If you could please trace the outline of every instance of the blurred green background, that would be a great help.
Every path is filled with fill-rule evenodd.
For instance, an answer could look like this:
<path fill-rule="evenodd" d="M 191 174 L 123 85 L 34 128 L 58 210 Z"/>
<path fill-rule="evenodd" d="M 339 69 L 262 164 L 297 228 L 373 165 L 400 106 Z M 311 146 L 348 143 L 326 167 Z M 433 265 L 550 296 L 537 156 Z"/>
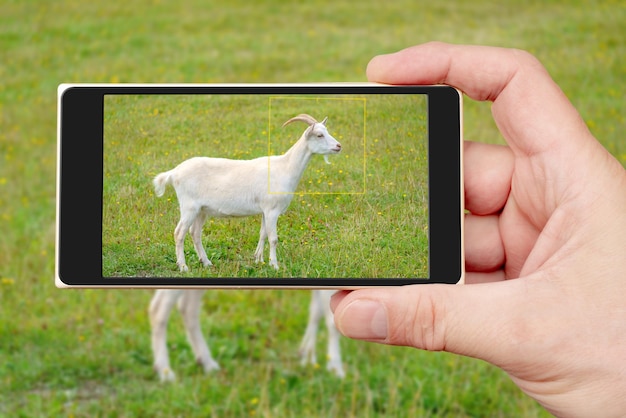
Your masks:
<path fill-rule="evenodd" d="M 67 1 L 3 0 L 0 11 L 0 416 L 523 416 L 544 416 L 545 412 L 516 389 L 503 372 L 481 362 L 441 353 L 427 353 L 342 340 L 347 377 L 341 382 L 325 372 L 323 355 L 318 370 L 298 367 L 297 346 L 307 318 L 308 293 L 291 291 L 210 291 L 205 298 L 203 324 L 222 371 L 207 377 L 196 368 L 177 315 L 173 315 L 170 331 L 170 348 L 179 383 L 161 386 L 152 371 L 146 310 L 151 291 L 59 291 L 53 286 L 54 264 L 56 143 L 56 87 L 63 82 L 282 82 L 365 81 L 364 68 L 371 57 L 430 40 L 515 47 L 529 50 L 541 60 L 583 116 L 591 131 L 622 164 L 626 164 L 624 91 L 626 75 L 626 4 L 622 1 L 403 1 L 321 1 L 315 2 L 249 1 Z M 465 101 L 465 138 L 498 143 L 502 141 L 490 117 L 489 104 Z"/>

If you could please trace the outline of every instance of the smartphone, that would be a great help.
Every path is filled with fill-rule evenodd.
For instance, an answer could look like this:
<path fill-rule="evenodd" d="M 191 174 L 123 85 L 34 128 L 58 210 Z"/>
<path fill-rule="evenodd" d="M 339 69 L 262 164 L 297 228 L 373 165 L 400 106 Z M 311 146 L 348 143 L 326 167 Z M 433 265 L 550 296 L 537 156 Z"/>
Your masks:
<path fill-rule="evenodd" d="M 64 288 L 324 288 L 339 289 L 436 283 L 462 284 L 464 277 L 463 237 L 462 118 L 462 93 L 449 86 L 393 86 L 368 83 L 333 83 L 329 84 L 63 84 L 58 87 L 58 128 L 56 286 Z"/>

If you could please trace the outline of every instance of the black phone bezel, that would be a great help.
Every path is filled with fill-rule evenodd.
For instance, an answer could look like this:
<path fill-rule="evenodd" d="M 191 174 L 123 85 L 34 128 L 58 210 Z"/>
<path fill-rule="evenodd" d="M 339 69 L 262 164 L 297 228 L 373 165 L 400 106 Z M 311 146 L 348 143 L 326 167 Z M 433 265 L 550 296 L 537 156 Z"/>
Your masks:
<path fill-rule="evenodd" d="M 462 119 L 462 94 L 450 86 L 393 86 L 372 84 L 320 85 L 107 85 L 77 85 L 59 85 L 58 103 L 57 232 L 56 267 L 56 282 L 59 287 L 135 288 L 140 287 L 283 288 L 351 288 L 436 283 L 461 283 L 464 276 L 463 239 Z M 111 94 L 135 95 L 166 94 L 248 94 L 267 95 L 312 94 L 316 95 L 411 94 L 428 95 L 429 234 L 429 265 L 430 277 L 426 278 L 299 278 L 268 278 L 102 277 L 102 195 L 103 173 L 103 115 L 104 97 Z"/>

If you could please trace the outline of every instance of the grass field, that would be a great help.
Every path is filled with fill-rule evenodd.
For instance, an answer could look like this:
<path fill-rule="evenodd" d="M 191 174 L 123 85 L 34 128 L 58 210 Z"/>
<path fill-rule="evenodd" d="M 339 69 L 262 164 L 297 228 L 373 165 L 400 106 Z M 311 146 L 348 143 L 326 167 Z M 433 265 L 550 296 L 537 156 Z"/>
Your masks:
<path fill-rule="evenodd" d="M 305 277 L 389 278 L 428 277 L 427 107 L 425 97 L 385 95 L 377 98 L 349 97 L 304 98 L 300 96 L 269 97 L 265 96 L 110 96 L 105 98 L 103 268 L 104 277 L 154 276 L 177 276 L 172 235 L 180 213 L 172 188 L 163 200 L 153 194 L 151 179 L 160 171 L 169 170 L 186 158 L 199 155 L 245 159 L 271 154 L 282 154 L 295 142 L 307 126 L 303 124 L 281 128 L 282 122 L 300 113 L 331 115 L 328 127 L 342 144 L 342 152 L 327 166 L 321 156 L 316 156 L 305 172 L 293 199 L 292 208 L 279 220 L 281 269 L 277 272 L 268 264 L 255 265 L 253 255 L 258 239 L 260 216 L 244 219 L 209 219 L 205 227 L 208 254 L 215 266 L 202 270 L 189 238 L 185 250 L 192 270 L 182 276 L 199 277 Z"/>
<path fill-rule="evenodd" d="M 0 416 L 14 417 L 171 416 L 546 416 L 545 412 L 512 384 L 503 372 L 480 361 L 439 353 L 428 353 L 342 340 L 347 377 L 340 381 L 325 372 L 323 357 L 318 368 L 303 369 L 298 365 L 297 348 L 307 317 L 308 292 L 298 291 L 215 291 L 207 293 L 202 321 L 221 371 L 206 377 L 195 365 L 177 314 L 171 318 L 169 346 L 179 381 L 173 385 L 161 385 L 152 371 L 147 311 L 150 291 L 60 291 L 53 287 L 54 258 L 56 126 L 56 87 L 63 82 L 270 82 L 363 81 L 366 62 L 374 55 L 430 40 L 519 47 L 536 54 L 580 111 L 591 130 L 612 154 L 626 165 L 624 90 L 626 77 L 626 5 L 621 1 L 533 1 L 497 3 L 481 0 L 470 2 L 361 1 L 357 7 L 346 1 L 294 4 L 276 1 L 246 2 L 235 0 L 220 6 L 197 0 L 189 2 L 139 1 L 134 2 L 30 1 L 7 0 L 0 5 L 0 309 Z M 159 231 L 149 246 L 141 242 L 144 251 L 161 259 L 174 251 L 171 235 L 178 214 L 172 191 L 159 200 L 149 195 L 149 178 L 197 151 L 178 144 L 167 158 L 133 155 L 150 166 L 132 165 L 129 193 L 144 193 Z M 500 143 L 488 104 L 465 101 L 465 138 Z M 219 221 L 214 228 L 235 228 L 231 236 L 246 237 L 244 253 L 255 247 L 257 223 Z M 210 142 L 201 125 L 182 117 L 179 130 L 161 129 L 164 135 L 202 138 Z M 304 216 L 303 206 L 323 204 L 324 199 L 305 194 L 306 205 L 294 198 L 292 216 Z M 293 230 L 283 217 L 280 236 L 301 240 L 309 231 Z M 227 242 L 210 247 L 222 251 L 217 260 L 234 258 Z M 284 240 L 281 257 L 298 249 Z M 342 169 L 337 158 L 329 168 L 320 163 L 323 170 Z"/>

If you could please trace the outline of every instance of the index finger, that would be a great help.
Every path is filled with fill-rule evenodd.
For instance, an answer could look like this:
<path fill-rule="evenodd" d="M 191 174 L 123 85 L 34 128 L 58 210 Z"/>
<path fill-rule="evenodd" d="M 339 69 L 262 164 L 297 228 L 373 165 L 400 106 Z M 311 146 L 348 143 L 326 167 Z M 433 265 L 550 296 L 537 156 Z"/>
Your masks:
<path fill-rule="evenodd" d="M 494 103 L 492 110 L 496 124 L 516 155 L 529 156 L 564 147 L 579 151 L 579 140 L 588 140 L 591 136 L 578 113 L 538 60 L 526 51 L 493 47 L 456 45 L 432 42 L 402 50 L 396 53 L 374 57 L 368 65 L 367 76 L 370 81 L 391 84 L 446 84 L 458 88 L 472 99 L 481 101 L 488 100 Z"/>

